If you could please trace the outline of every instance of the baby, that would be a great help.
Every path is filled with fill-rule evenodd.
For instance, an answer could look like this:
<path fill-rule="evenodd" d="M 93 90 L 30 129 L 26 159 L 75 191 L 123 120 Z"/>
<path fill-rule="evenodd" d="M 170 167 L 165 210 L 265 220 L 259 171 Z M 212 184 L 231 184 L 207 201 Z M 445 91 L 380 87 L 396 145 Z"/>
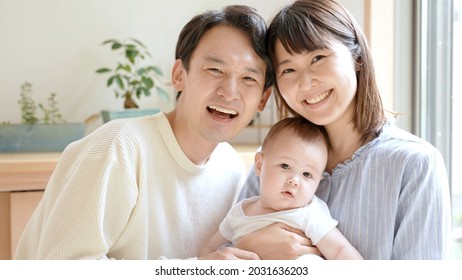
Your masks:
<path fill-rule="evenodd" d="M 285 118 L 272 127 L 264 141 L 260 152 L 255 154 L 255 171 L 260 180 L 260 195 L 243 200 L 234 205 L 220 225 L 219 229 L 199 255 L 205 255 L 216 250 L 230 241 L 234 244 L 245 235 L 276 222 L 281 222 L 302 230 L 326 259 L 363 259 L 359 253 L 336 227 L 338 222 L 332 218 L 326 204 L 314 194 L 322 178 L 327 163 L 328 151 L 328 143 L 325 136 L 319 127 L 303 118 Z"/>

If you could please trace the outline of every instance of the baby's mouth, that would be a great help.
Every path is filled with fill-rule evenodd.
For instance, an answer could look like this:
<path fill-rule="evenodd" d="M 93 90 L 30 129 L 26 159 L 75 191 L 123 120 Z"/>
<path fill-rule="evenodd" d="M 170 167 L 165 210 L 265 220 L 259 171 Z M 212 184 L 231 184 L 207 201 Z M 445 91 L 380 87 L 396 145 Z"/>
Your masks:
<path fill-rule="evenodd" d="M 234 110 L 216 106 L 212 105 L 211 106 L 207 106 L 207 110 L 212 114 L 214 114 L 214 115 L 224 119 L 232 119 L 238 116 L 239 114 L 238 112 Z"/>
<path fill-rule="evenodd" d="M 294 197 L 294 194 L 290 191 L 282 191 L 282 193 L 285 197 L 286 196 Z"/>

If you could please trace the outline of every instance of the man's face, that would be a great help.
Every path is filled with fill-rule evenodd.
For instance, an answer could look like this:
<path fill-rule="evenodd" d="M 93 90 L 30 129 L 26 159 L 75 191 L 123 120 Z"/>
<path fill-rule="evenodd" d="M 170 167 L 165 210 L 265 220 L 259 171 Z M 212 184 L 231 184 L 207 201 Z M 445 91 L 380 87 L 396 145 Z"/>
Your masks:
<path fill-rule="evenodd" d="M 204 139 L 214 142 L 226 141 L 235 136 L 250 122 L 255 112 L 263 110 L 264 106 L 269 95 L 269 90 L 263 95 L 266 66 L 263 60 L 256 54 L 251 45 L 251 41 L 239 30 L 232 27 L 220 25 L 213 28 L 204 34 L 193 53 L 190 62 L 189 71 L 185 70 L 179 61 L 176 62 L 173 73 L 173 82 L 176 90 L 182 92 L 177 105 L 176 112 L 182 122 L 182 127 L 189 131 L 190 139 Z"/>

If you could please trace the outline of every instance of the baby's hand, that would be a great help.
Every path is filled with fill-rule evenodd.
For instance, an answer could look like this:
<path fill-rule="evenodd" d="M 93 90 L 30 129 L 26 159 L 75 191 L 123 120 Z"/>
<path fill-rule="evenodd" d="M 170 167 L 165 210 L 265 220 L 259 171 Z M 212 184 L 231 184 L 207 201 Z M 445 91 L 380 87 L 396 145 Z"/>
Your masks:
<path fill-rule="evenodd" d="M 240 249 L 233 247 L 224 247 L 222 248 L 221 248 L 216 251 L 204 256 L 198 257 L 199 260 L 231 260 L 235 259 L 248 260 L 258 260 L 260 259 L 258 255 L 252 252 Z"/>
<path fill-rule="evenodd" d="M 256 252 L 261 259 L 273 259 L 277 260 L 288 259 L 296 259 L 301 256 L 307 254 L 321 255 L 318 249 L 312 245 L 311 241 L 305 236 L 303 232 L 299 230 L 281 223 L 276 223 L 249 234 L 240 239 L 236 246 L 237 247 L 249 251 Z"/>

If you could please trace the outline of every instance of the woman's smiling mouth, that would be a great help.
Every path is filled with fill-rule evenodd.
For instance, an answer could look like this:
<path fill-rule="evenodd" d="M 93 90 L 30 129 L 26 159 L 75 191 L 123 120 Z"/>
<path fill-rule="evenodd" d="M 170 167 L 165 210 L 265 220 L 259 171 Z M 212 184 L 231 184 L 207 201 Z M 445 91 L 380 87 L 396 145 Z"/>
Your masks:
<path fill-rule="evenodd" d="M 307 99 L 306 102 L 311 105 L 318 103 L 323 100 L 329 96 L 332 90 L 328 90 L 317 96 L 310 99 Z"/>

